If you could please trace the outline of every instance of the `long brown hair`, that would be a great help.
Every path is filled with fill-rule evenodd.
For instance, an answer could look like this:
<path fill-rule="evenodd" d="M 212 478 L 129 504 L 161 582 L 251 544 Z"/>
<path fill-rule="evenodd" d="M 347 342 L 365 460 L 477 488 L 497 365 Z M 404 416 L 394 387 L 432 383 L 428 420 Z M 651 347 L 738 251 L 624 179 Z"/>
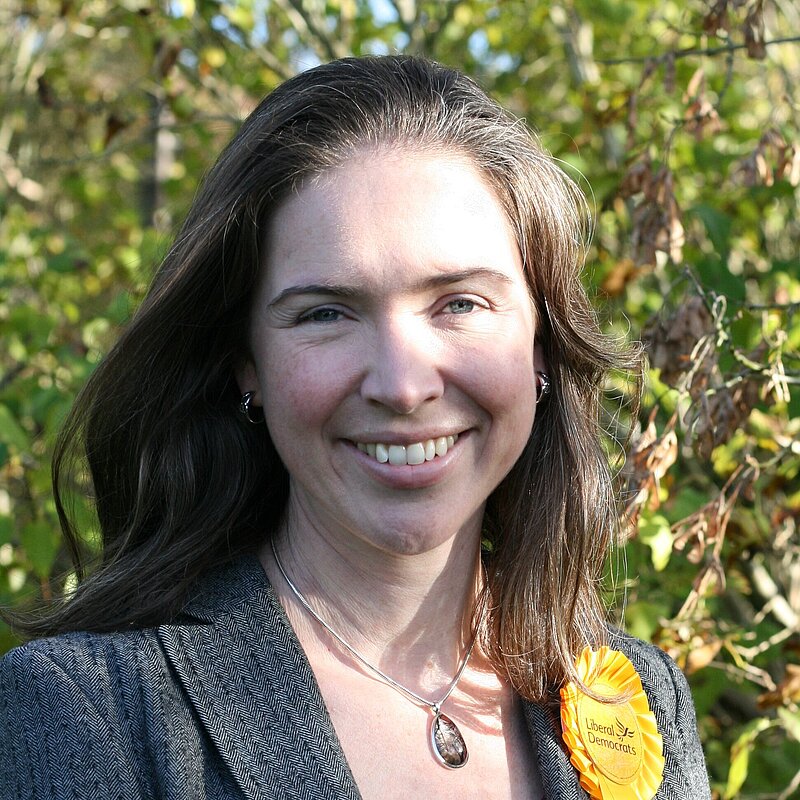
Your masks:
<path fill-rule="evenodd" d="M 307 178 L 339 164 L 367 146 L 401 147 L 463 153 L 479 167 L 498 195 L 515 229 L 539 322 L 537 334 L 550 373 L 552 392 L 539 408 L 533 433 L 522 457 L 488 501 L 485 522 L 492 603 L 491 656 L 523 695 L 536 701 L 573 671 L 574 656 L 583 645 L 604 640 L 606 619 L 596 586 L 618 519 L 607 458 L 601 443 L 599 422 L 601 387 L 609 368 L 637 368 L 635 352 L 621 359 L 614 344 L 602 336 L 580 279 L 590 215 L 581 193 L 528 130 L 461 73 L 415 56 L 343 59 L 299 74 L 273 91 L 248 118 L 205 179 L 186 220 L 135 317 L 80 394 L 60 438 L 53 466 L 54 492 L 63 530 L 81 579 L 77 589 L 62 602 L 16 625 L 32 637 L 78 629 L 102 631 L 164 623 L 178 612 L 193 581 L 215 565 L 258 546 L 279 521 L 287 499 L 288 477 L 264 429 L 249 425 L 238 412 L 234 369 L 246 352 L 249 305 L 264 258 L 267 223 L 276 207 Z M 90 471 L 102 538 L 100 559 L 86 575 L 78 536 L 61 499 L 84 456 Z"/>

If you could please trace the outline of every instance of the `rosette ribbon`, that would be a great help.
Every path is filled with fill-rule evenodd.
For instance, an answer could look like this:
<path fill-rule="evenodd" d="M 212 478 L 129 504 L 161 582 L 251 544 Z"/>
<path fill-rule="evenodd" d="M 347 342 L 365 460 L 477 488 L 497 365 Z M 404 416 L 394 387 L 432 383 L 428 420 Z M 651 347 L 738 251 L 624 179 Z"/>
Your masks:
<path fill-rule="evenodd" d="M 596 650 L 586 647 L 576 662 L 578 676 L 591 691 L 608 702 L 595 699 L 582 692 L 573 681 L 561 688 L 561 715 L 563 739 L 570 753 L 570 761 L 579 773 L 581 786 L 595 800 L 652 800 L 662 781 L 664 764 L 662 739 L 638 674 L 629 659 L 621 652 L 603 646 Z"/>

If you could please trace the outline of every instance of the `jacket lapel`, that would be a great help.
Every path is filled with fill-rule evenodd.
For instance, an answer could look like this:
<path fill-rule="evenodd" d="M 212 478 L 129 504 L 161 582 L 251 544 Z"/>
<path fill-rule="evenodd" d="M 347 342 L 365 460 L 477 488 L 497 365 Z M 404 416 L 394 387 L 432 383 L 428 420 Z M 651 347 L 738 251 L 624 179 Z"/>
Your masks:
<path fill-rule="evenodd" d="M 242 558 L 202 581 L 178 623 L 159 627 L 158 637 L 199 719 L 247 800 L 290 798 L 300 800 L 360 800 L 359 793 L 310 666 L 290 624 L 257 559 Z M 546 800 L 586 800 L 562 743 L 557 709 L 523 701 L 524 714 L 536 754 Z"/>
<path fill-rule="evenodd" d="M 523 700 L 523 709 L 530 736 L 535 748 L 540 776 L 544 791 L 544 797 L 548 800 L 587 800 L 587 795 L 579 784 L 577 771 L 573 767 L 562 743 L 560 718 L 557 707 L 535 704 Z"/>
<path fill-rule="evenodd" d="M 257 559 L 244 557 L 202 582 L 179 623 L 160 627 L 158 634 L 165 651 L 205 730 L 248 800 L 295 798 L 314 800 L 348 798 L 355 800 L 360 797 L 311 669 L 280 604 L 274 594 Z"/>

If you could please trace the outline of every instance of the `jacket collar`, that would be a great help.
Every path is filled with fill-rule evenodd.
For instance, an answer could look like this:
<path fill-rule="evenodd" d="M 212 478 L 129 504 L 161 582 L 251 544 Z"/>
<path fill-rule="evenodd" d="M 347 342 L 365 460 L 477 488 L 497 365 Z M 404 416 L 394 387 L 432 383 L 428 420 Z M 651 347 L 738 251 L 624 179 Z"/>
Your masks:
<path fill-rule="evenodd" d="M 361 798 L 310 666 L 285 613 L 259 561 L 251 556 L 238 559 L 200 581 L 177 624 L 161 626 L 158 636 L 200 720 L 247 799 L 284 796 L 324 799 Z M 523 701 L 525 717 L 535 750 L 546 799 L 553 800 L 578 800 L 585 797 L 561 743 L 559 715 L 551 708 Z"/>
<path fill-rule="evenodd" d="M 198 585 L 198 589 L 178 623 L 160 627 L 158 634 L 166 653 L 199 718 L 247 800 L 262 800 L 266 797 L 353 799 L 360 797 L 308 661 L 258 560 L 244 557 L 219 570 Z"/>

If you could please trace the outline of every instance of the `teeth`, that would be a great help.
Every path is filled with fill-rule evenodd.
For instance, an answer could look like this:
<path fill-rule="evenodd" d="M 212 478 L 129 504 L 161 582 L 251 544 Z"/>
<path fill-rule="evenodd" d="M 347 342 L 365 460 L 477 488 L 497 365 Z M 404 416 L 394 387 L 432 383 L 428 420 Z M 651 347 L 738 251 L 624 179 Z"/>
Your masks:
<path fill-rule="evenodd" d="M 389 463 L 392 465 L 402 465 L 407 463 L 406 456 L 406 450 L 405 446 L 391 445 L 388 447 L 389 459 Z"/>
<path fill-rule="evenodd" d="M 417 465 L 425 462 L 425 450 L 422 443 L 416 443 L 405 448 L 406 463 L 410 465 Z"/>
<path fill-rule="evenodd" d="M 382 463 L 388 463 L 394 466 L 407 465 L 418 465 L 431 460 L 436 456 L 443 457 L 458 439 L 457 435 L 444 436 L 404 446 L 400 445 L 388 445 L 380 443 L 356 443 L 357 449 Z"/>

